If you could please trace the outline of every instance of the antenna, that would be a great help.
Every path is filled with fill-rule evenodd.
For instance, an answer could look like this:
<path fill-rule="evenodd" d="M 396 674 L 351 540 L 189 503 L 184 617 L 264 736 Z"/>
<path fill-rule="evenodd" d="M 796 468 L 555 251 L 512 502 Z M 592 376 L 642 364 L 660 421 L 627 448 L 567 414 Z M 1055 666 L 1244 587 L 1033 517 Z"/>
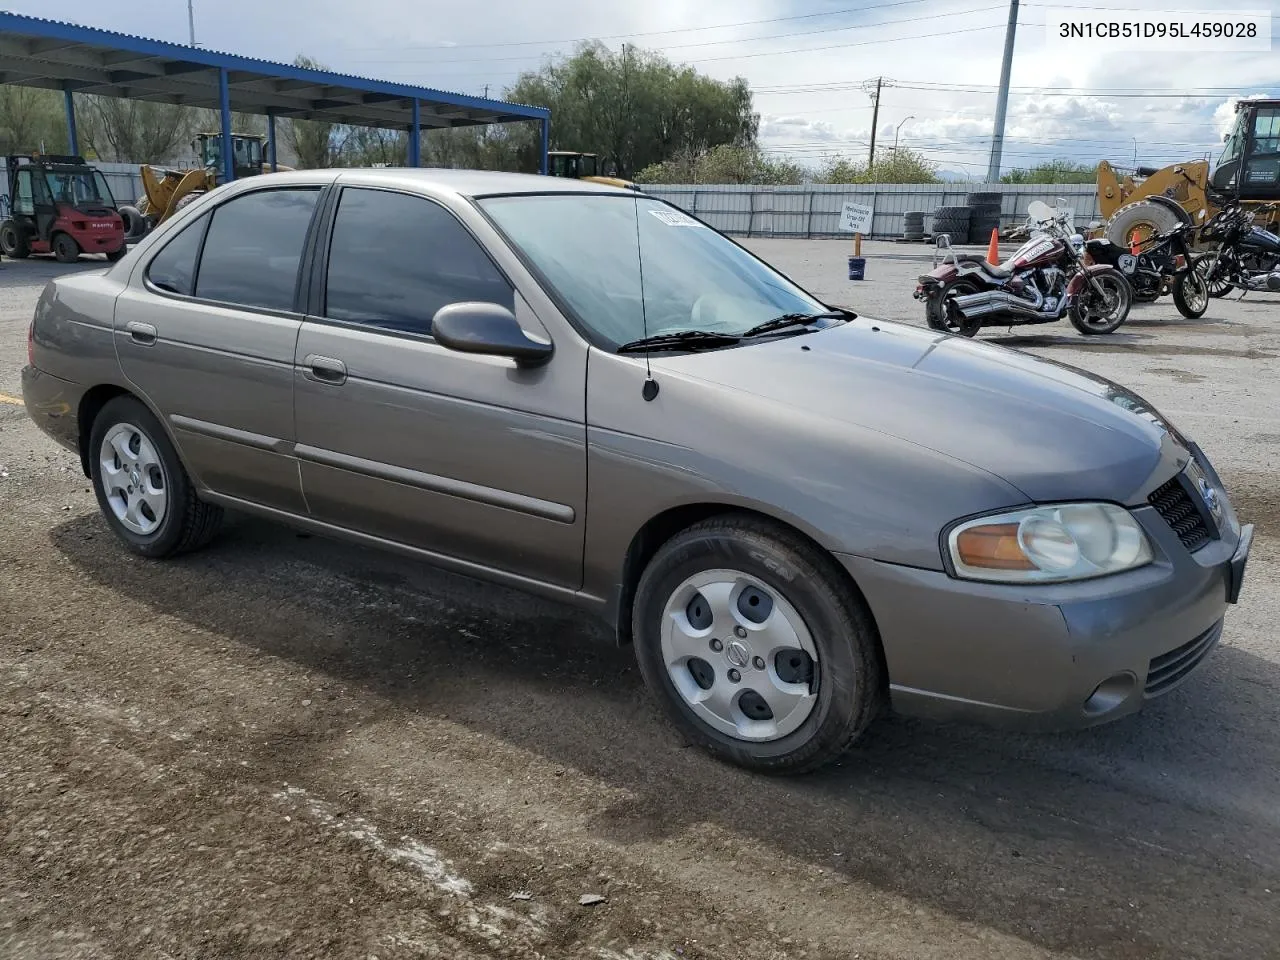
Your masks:
<path fill-rule="evenodd" d="M 639 197 L 633 199 L 636 218 L 637 251 L 640 287 L 640 302 L 642 314 L 642 333 L 644 337 L 648 338 L 647 317 L 647 312 L 645 304 L 644 285 L 643 258 L 640 231 L 640 222 Z M 642 389 L 642 396 L 645 401 L 652 401 L 658 394 L 658 385 L 652 376 L 649 351 L 647 348 L 644 355 L 646 368 L 646 379 Z"/>

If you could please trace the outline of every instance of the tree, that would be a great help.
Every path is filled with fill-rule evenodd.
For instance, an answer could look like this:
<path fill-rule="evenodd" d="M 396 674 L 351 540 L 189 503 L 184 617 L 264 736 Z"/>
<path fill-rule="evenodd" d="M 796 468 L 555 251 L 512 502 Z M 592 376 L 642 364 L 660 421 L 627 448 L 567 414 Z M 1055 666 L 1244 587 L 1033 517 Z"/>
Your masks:
<path fill-rule="evenodd" d="M 635 176 L 636 182 L 651 184 L 759 184 L 782 185 L 803 183 L 805 179 L 805 172 L 799 165 L 789 161 L 773 159 L 766 156 L 756 147 L 722 144 L 702 152 L 683 151 L 669 160 L 646 167 Z"/>
<path fill-rule="evenodd" d="M 284 143 L 295 157 L 300 168 L 323 168 L 341 166 L 350 130 L 328 121 L 296 120 L 287 120 L 278 125 Z M 327 66 L 304 54 L 299 54 L 294 60 L 294 66 L 315 70 L 328 70 Z"/>
<path fill-rule="evenodd" d="M 1002 183 L 1017 184 L 1071 184 L 1092 183 L 1096 181 L 1096 167 L 1075 163 L 1064 158 L 1041 163 L 1029 168 L 1022 168 L 1011 170 L 1000 178 Z"/>
<path fill-rule="evenodd" d="M 0 85 L 0 153 L 26 153 L 39 151 L 57 153 L 67 150 L 67 135 L 61 94 L 51 91 L 27 87 Z"/>
<path fill-rule="evenodd" d="M 192 109 L 176 105 L 120 98 L 85 95 L 77 98 L 78 131 L 80 138 L 100 160 L 122 162 L 163 162 L 187 155 L 197 116 Z"/>
<path fill-rule="evenodd" d="M 740 78 L 727 83 L 704 77 L 688 66 L 675 66 L 659 54 L 624 44 L 616 53 L 598 42 L 582 45 L 572 57 L 546 63 L 539 71 L 525 74 L 505 94 L 510 101 L 548 107 L 551 112 L 551 134 L 555 148 L 598 153 L 606 167 L 623 177 L 683 152 L 697 154 L 720 145 L 753 146 L 759 124 L 746 81 Z"/>
<path fill-rule="evenodd" d="M 831 184 L 878 183 L 892 184 L 929 183 L 938 183 L 935 163 L 926 159 L 923 155 L 906 148 L 888 151 L 877 158 L 871 167 L 846 157 L 832 156 L 824 160 L 815 182 Z"/>

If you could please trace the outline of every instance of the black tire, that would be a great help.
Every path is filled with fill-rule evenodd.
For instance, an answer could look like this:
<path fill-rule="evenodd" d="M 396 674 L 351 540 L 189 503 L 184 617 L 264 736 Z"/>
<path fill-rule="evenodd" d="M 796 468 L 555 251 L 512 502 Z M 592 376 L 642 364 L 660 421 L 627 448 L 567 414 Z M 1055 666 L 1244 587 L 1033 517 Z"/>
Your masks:
<path fill-rule="evenodd" d="M 1175 305 L 1180 313 L 1188 319 L 1200 319 L 1207 310 L 1210 300 L 1208 285 L 1201 267 L 1202 262 L 1207 263 L 1207 258 L 1197 257 L 1192 260 L 1191 268 L 1178 275 L 1173 284 L 1172 297 Z"/>
<path fill-rule="evenodd" d="M 1078 294 L 1070 310 L 1070 321 L 1077 330 L 1086 336 L 1108 334 L 1119 328 L 1127 318 L 1133 302 L 1133 288 L 1120 270 L 1110 269 L 1094 273 L 1093 278 L 1118 299 L 1113 309 L 1109 308 L 1105 317 L 1094 314 L 1094 302 L 1096 296 L 1091 285 L 1087 284 L 1082 292 Z"/>
<path fill-rule="evenodd" d="M 74 238 L 64 232 L 58 232 L 51 239 L 51 249 L 57 261 L 61 263 L 76 263 L 81 255 L 81 248 Z"/>
<path fill-rule="evenodd" d="M 121 247 L 119 250 L 108 252 L 105 255 L 108 261 L 113 262 L 117 262 L 122 259 L 128 252 L 128 248 L 127 245 Z"/>
<path fill-rule="evenodd" d="M 971 215 L 971 208 L 967 206 L 938 206 L 933 212 L 934 219 L 952 219 L 967 222 Z"/>
<path fill-rule="evenodd" d="M 639 667 L 648 687 L 668 717 L 688 740 L 720 759 L 766 774 L 787 775 L 809 772 L 838 758 L 885 706 L 886 682 L 878 633 L 864 601 L 831 558 L 791 530 L 762 519 L 744 515 L 727 515 L 706 520 L 674 536 L 658 550 L 641 577 L 634 602 L 633 633 Z M 677 589 L 691 576 L 714 569 L 742 572 L 782 599 L 798 614 L 812 639 L 818 662 L 812 665 L 810 688 L 816 699 L 809 714 L 794 730 L 771 740 L 749 741 L 724 733 L 696 715 L 673 681 L 664 661 L 661 632 L 665 607 Z M 720 665 L 727 664 L 726 654 L 707 652 Z M 744 690 L 750 689 L 751 673 L 742 678 Z"/>
<path fill-rule="evenodd" d="M 12 220 L 5 220 L 0 226 L 0 253 L 12 259 L 26 259 L 30 254 L 30 247 L 29 240 L 24 231 Z"/>
<path fill-rule="evenodd" d="M 998 192 L 977 192 L 966 195 L 966 204 L 972 207 L 979 207 L 985 205 L 993 205 L 997 207 L 1001 206 L 1003 199 L 1003 194 Z"/>
<path fill-rule="evenodd" d="M 932 329 L 970 338 L 975 336 L 982 326 L 981 318 L 971 319 L 963 317 L 947 301 L 955 296 L 977 293 L 981 291 L 976 283 L 967 279 L 958 279 L 939 287 L 926 301 L 926 323 Z"/>
<path fill-rule="evenodd" d="M 90 433 L 88 456 L 93 487 L 102 513 L 112 531 L 132 552 L 148 558 L 164 558 L 196 549 L 206 544 L 216 533 L 223 517 L 222 508 L 200 500 L 170 440 L 158 421 L 146 406 L 132 396 L 121 396 L 107 402 L 94 420 Z M 165 513 L 156 529 L 145 535 L 128 529 L 116 515 L 105 487 L 101 451 L 104 439 L 118 425 L 126 425 L 141 435 L 158 454 L 167 501 Z"/>
<path fill-rule="evenodd" d="M 146 219 L 136 207 L 128 205 L 121 205 L 118 211 L 124 221 L 126 240 L 135 240 L 140 238 L 146 233 L 148 228 Z"/>

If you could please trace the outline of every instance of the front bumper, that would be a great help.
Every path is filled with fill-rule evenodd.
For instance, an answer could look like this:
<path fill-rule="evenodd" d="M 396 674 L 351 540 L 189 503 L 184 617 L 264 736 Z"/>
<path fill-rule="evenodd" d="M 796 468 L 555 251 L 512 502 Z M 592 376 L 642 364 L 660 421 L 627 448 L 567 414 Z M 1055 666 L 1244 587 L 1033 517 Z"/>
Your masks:
<path fill-rule="evenodd" d="M 905 567 L 852 556 L 839 557 L 863 592 L 879 626 L 896 712 L 950 719 L 973 719 L 1030 728 L 1065 729 L 1089 726 L 1133 713 L 1146 701 L 1178 687 L 1201 664 L 1219 638 L 1226 608 L 1237 599 L 1252 538 L 1252 526 L 1239 527 L 1232 512 L 1219 538 L 1190 554 L 1160 515 L 1150 506 L 1132 511 L 1152 540 L 1157 560 L 1146 567 L 1113 576 L 1067 584 L 1027 586 L 977 583 L 955 579 L 942 572 Z"/>

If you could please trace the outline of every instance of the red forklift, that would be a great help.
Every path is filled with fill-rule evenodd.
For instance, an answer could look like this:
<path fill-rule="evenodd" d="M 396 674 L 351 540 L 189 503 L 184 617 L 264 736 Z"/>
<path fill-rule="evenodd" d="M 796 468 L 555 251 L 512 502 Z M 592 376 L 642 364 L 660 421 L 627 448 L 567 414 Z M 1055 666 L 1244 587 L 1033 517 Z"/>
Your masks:
<path fill-rule="evenodd" d="M 33 254 L 53 254 L 60 263 L 74 263 L 82 253 L 103 253 L 111 262 L 121 259 L 127 252 L 124 224 L 104 175 L 79 156 L 33 154 L 29 156 L 6 156 L 5 162 L 9 192 L 9 217 L 0 223 L 0 253 L 9 258 L 21 259 Z"/>

